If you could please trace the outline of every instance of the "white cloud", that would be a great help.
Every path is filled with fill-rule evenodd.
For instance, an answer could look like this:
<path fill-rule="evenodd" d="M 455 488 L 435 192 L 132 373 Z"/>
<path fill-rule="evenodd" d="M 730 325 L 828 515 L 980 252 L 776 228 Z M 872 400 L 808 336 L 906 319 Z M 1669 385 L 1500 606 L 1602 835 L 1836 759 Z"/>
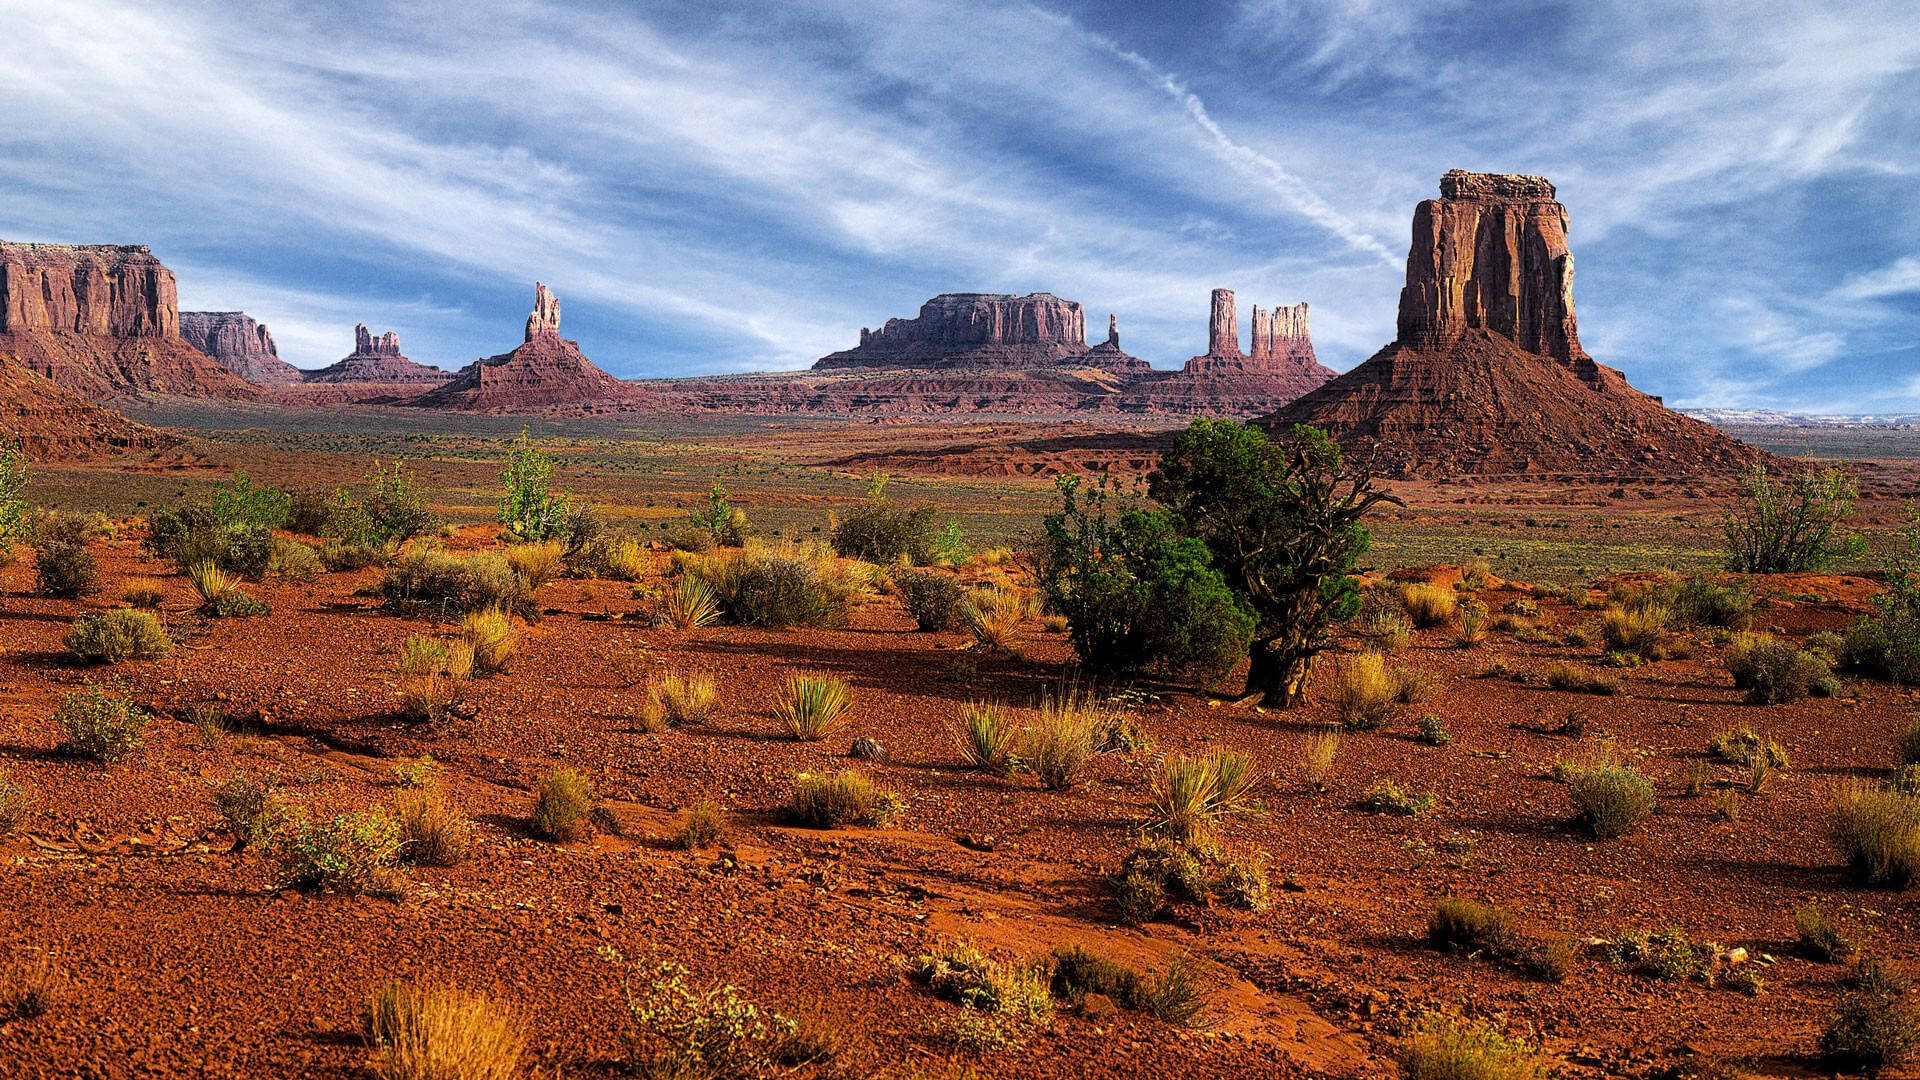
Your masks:
<path fill-rule="evenodd" d="M 1835 298 L 1853 301 L 1877 300 L 1900 295 L 1920 293 L 1920 258 L 1909 256 L 1900 258 L 1888 265 L 1875 270 L 1849 276 L 1834 292 Z"/>

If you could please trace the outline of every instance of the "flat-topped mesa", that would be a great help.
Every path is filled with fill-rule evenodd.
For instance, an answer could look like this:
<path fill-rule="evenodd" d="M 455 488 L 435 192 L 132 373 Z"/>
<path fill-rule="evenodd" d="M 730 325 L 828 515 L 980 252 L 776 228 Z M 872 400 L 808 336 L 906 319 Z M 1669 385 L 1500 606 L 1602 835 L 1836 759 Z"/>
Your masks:
<path fill-rule="evenodd" d="M 1596 377 L 1592 361 L 1578 341 L 1572 289 L 1574 266 L 1567 239 L 1568 218 L 1549 180 L 1534 176 L 1474 173 L 1454 169 L 1441 180 L 1442 198 L 1422 201 L 1415 210 L 1412 240 L 1398 315 L 1398 341 L 1423 352 L 1445 349 L 1470 330 L 1489 330 L 1504 337 L 1523 350 L 1564 361 L 1585 379 Z"/>
<path fill-rule="evenodd" d="M 1094 352 L 1086 344 L 1085 316 L 1081 304 L 1042 291 L 1021 296 L 986 293 L 952 293 L 937 295 L 922 305 L 916 318 L 891 318 L 878 330 L 862 329 L 858 347 L 830 354 L 814 364 L 816 370 L 851 368 L 961 368 L 982 369 L 1038 367 L 1087 363 Z M 1128 368 L 1147 369 L 1146 363 L 1127 356 Z M 1105 356 L 1122 356 L 1116 347 Z"/>
<path fill-rule="evenodd" d="M 558 338 L 561 314 L 559 299 L 542 283 L 536 281 L 536 296 L 534 308 L 526 322 L 524 342 L 533 342 L 538 335 Z"/>
<path fill-rule="evenodd" d="M 241 311 L 220 312 L 180 312 L 179 317 L 181 336 L 188 344 L 211 358 L 223 368 L 253 383 L 265 385 L 285 385 L 302 382 L 305 373 L 280 358 L 268 327 Z"/>
<path fill-rule="evenodd" d="M 332 365 L 306 374 L 306 382 L 321 384 L 348 384 L 403 385 L 444 383 L 454 377 L 450 372 L 413 361 L 402 354 L 397 333 L 390 331 L 375 336 L 365 324 L 355 325 L 355 345 L 353 353 Z"/>
<path fill-rule="evenodd" d="M 143 245 L 69 245 L 0 242 L 0 354 L 15 355 L 28 368 L 73 391 L 92 396 L 151 393 L 242 398 L 256 396 L 257 390 L 189 345 L 181 336 L 176 283 L 172 273 Z"/>

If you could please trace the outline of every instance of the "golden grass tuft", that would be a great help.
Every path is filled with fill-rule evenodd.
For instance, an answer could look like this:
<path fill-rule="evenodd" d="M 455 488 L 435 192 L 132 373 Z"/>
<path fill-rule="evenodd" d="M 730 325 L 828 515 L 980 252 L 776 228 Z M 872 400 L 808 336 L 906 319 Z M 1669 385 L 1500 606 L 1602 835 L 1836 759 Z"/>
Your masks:
<path fill-rule="evenodd" d="M 508 1080 L 517 1075 L 526 1043 L 515 1015 L 481 996 L 438 986 L 419 987 L 397 982 L 382 987 L 369 1000 L 368 1037 L 375 1051 L 374 1074 L 384 1080 Z"/>
<path fill-rule="evenodd" d="M 1491 1024 L 1444 1016 L 1430 1016 L 1419 1024 L 1403 1051 L 1402 1064 L 1405 1080 L 1542 1080 L 1549 1075 L 1547 1059 L 1537 1048 L 1525 1040 L 1506 1036 Z"/>
<path fill-rule="evenodd" d="M 461 639 L 471 650 L 471 668 L 473 676 L 484 677 L 503 672 L 510 662 L 517 645 L 518 632 L 511 615 L 501 608 L 490 607 L 463 615 L 460 625 Z"/>
<path fill-rule="evenodd" d="M 1338 690 L 1338 709 L 1342 724 L 1350 730 L 1366 730 L 1379 727 L 1384 721 L 1396 693 L 1395 680 L 1390 676 L 1381 653 L 1365 652 L 1351 657 L 1341 669 Z"/>
<path fill-rule="evenodd" d="M 1903 889 L 1920 878 L 1920 798 L 1872 786 L 1859 780 L 1844 784 L 1835 794 L 1830 841 L 1856 877 L 1864 883 Z"/>
<path fill-rule="evenodd" d="M 903 809 L 903 804 L 897 796 L 880 788 L 864 772 L 848 769 L 829 775 L 796 775 L 790 809 L 794 818 L 801 824 L 820 829 L 833 829 L 845 824 L 883 826 Z"/>
<path fill-rule="evenodd" d="M 674 838 L 676 845 L 687 850 L 702 850 L 713 846 L 724 838 L 727 832 L 728 815 L 720 804 L 709 798 L 701 798 L 689 807 L 681 828 Z"/>
<path fill-rule="evenodd" d="M 840 730 L 851 720 L 851 690 L 844 681 L 827 676 L 795 673 L 790 675 L 785 696 L 776 703 L 775 712 L 789 733 L 801 741 L 817 741 Z"/>
<path fill-rule="evenodd" d="M 1602 615 L 1601 638 L 1607 650 L 1624 652 L 1646 659 L 1659 659 L 1663 657 L 1672 615 L 1667 608 L 1657 605 L 1648 605 L 1631 609 L 1611 607 Z"/>
<path fill-rule="evenodd" d="M 1026 729 L 1019 743 L 1018 754 L 1023 764 L 1050 790 L 1063 791 L 1076 787 L 1084 778 L 1086 767 L 1097 749 L 1097 739 L 1110 712 L 1084 691 L 1065 689 L 1043 695 L 1038 717 Z"/>
<path fill-rule="evenodd" d="M 645 729 L 651 731 L 672 727 L 704 723 L 713 715 L 718 703 L 717 690 L 713 679 L 706 674 L 676 675 L 663 676 L 650 689 L 643 716 Z"/>
<path fill-rule="evenodd" d="M 1454 590 L 1439 585 L 1425 584 L 1406 584 L 1401 591 L 1401 601 L 1409 616 L 1418 627 L 1429 627 L 1438 625 L 1452 619 L 1458 606 L 1458 597 Z"/>
<path fill-rule="evenodd" d="M 444 867 L 459 865 L 467 859 L 472 846 L 472 826 L 444 790 L 435 784 L 422 787 L 403 789 L 396 793 L 394 800 L 394 816 L 399 828 L 402 842 L 401 859 L 417 865 Z"/>
<path fill-rule="evenodd" d="M 558 842 L 568 842 L 587 836 L 593 828 L 597 797 L 591 781 L 577 771 L 565 767 L 552 770 L 541 778 L 537 786 L 531 820 L 533 830 L 539 837 Z"/>
<path fill-rule="evenodd" d="M 205 606 L 216 604 L 235 588 L 235 583 L 212 559 L 196 561 L 185 569 L 188 581 Z"/>
<path fill-rule="evenodd" d="M 1303 742 L 1299 768 L 1302 779 L 1312 788 L 1324 790 L 1333 773 L 1341 740 L 1340 732 L 1329 730 L 1308 735 Z"/>
<path fill-rule="evenodd" d="M 561 569 L 565 550 L 564 545 L 557 541 L 516 544 L 506 548 L 505 556 L 508 566 L 525 584 L 529 592 L 536 590 L 556 577 Z"/>

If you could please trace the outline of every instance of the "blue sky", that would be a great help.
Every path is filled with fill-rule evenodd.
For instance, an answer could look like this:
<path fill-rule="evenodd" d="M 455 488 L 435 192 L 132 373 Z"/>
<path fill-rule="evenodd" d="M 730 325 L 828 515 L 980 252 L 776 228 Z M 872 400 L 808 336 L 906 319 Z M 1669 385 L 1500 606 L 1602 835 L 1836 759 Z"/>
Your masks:
<path fill-rule="evenodd" d="M 1086 303 L 1091 327 L 1117 311 L 1125 347 L 1163 367 L 1202 349 L 1209 288 L 1236 288 L 1242 309 L 1309 300 L 1321 358 L 1344 370 L 1389 340 L 1414 205 L 1450 167 L 1548 174 L 1570 209 L 1583 342 L 1671 404 L 1883 412 L 1920 410 L 1920 6 L 1909 0 L 1756 3 L 1265 0 L 1147 4 L 901 0 L 586 4 L 509 0 L 393 5 L 0 0 L 0 239 L 149 244 L 176 271 L 186 309 L 244 309 L 271 325 L 285 358 L 316 367 L 349 352 L 354 322 L 397 331 L 409 356 L 451 368 L 515 345 L 538 278 L 562 296 L 565 333 L 616 375 L 649 377 L 801 367 L 941 290 L 1051 291 Z"/>

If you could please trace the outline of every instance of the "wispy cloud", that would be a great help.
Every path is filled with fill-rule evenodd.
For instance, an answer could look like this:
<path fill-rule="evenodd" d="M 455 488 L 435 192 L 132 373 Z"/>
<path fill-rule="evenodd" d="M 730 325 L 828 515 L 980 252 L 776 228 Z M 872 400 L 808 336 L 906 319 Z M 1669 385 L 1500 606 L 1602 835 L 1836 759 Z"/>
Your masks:
<path fill-rule="evenodd" d="M 1833 292 L 1838 299 L 1857 301 L 1876 300 L 1896 296 L 1920 293 L 1920 258 L 1906 256 L 1878 269 L 1851 275 Z"/>

